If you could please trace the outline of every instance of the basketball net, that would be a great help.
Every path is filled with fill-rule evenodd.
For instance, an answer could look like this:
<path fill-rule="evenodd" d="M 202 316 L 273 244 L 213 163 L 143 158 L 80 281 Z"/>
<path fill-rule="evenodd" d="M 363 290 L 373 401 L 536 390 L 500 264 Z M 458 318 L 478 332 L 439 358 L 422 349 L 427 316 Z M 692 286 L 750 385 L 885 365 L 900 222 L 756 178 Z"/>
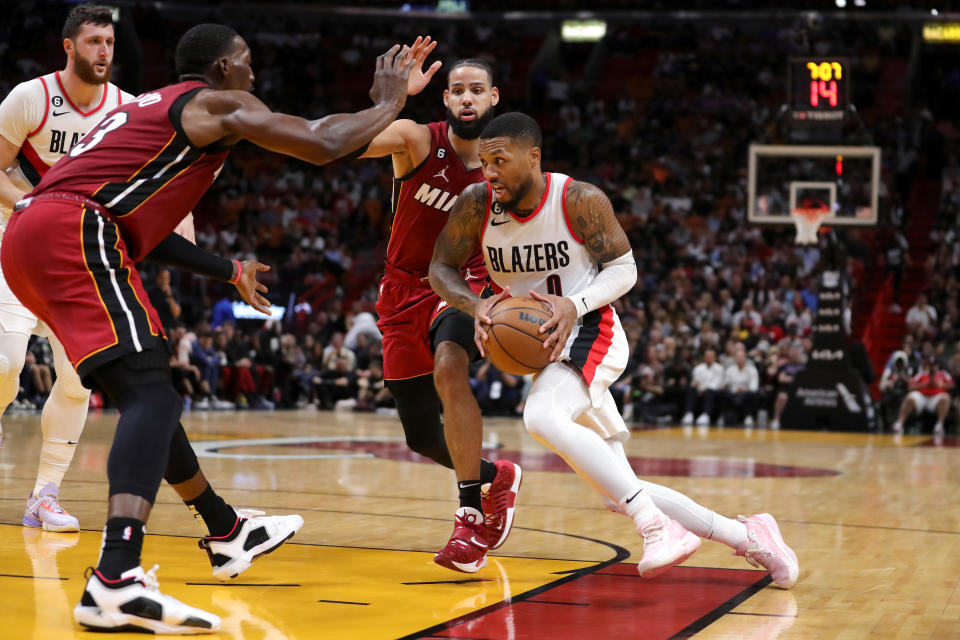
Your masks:
<path fill-rule="evenodd" d="M 795 244 L 804 245 L 817 244 L 818 240 L 818 231 L 823 221 L 829 213 L 829 209 L 809 208 L 799 207 L 792 210 L 790 214 L 796 228 Z"/>

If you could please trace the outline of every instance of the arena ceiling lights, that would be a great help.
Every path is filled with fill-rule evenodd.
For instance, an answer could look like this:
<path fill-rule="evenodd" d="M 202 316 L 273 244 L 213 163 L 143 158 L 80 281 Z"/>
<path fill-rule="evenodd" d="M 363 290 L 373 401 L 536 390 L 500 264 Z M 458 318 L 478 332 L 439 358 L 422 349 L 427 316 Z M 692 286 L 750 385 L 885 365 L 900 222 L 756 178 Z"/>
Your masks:
<path fill-rule="evenodd" d="M 601 40 L 606 35 L 607 25 L 606 20 L 592 19 L 587 20 L 577 19 L 563 20 L 561 27 L 561 37 L 564 42 L 593 42 Z"/>

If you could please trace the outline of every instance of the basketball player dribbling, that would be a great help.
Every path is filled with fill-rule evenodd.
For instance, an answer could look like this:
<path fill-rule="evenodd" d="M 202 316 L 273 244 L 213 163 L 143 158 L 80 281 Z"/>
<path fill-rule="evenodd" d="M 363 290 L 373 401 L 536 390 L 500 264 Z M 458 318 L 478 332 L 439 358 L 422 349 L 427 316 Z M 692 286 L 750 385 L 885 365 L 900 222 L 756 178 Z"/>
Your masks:
<path fill-rule="evenodd" d="M 107 465 L 110 499 L 98 566 L 91 571 L 73 617 L 85 628 L 107 631 L 133 627 L 160 633 L 201 634 L 219 629 L 220 618 L 161 593 L 154 571 L 145 572 L 139 564 L 146 524 L 161 480 L 166 479 L 199 515 L 210 533 L 199 542 L 207 552 L 216 578 L 229 579 L 246 570 L 254 559 L 277 548 L 304 524 L 299 515 L 265 517 L 259 512 L 237 511 L 216 494 L 204 476 L 179 420 L 182 404 L 172 382 L 165 336 L 134 264 L 146 257 L 225 280 L 253 282 L 262 265 L 229 261 L 209 255 L 172 231 L 211 185 L 233 145 L 242 140 L 316 164 L 324 164 L 361 148 L 395 119 L 405 103 L 412 53 L 397 45 L 378 58 L 371 96 L 375 106 L 354 114 L 335 114 L 314 122 L 272 111 L 250 93 L 254 80 L 249 46 L 234 30 L 222 25 L 204 24 L 191 28 L 178 42 L 175 59 L 180 82 L 142 95 L 112 111 L 48 172 L 29 196 L 17 203 L 6 230 L 0 261 L 15 296 L 55 332 L 81 379 L 94 380 L 121 410 Z M 267 301 L 254 291 L 254 300 L 264 307 Z"/>
<path fill-rule="evenodd" d="M 627 237 L 616 218 L 609 200 L 599 188 L 558 173 L 540 173 L 542 135 L 536 121 L 521 113 L 506 113 L 492 120 L 480 136 L 479 154 L 487 184 L 472 185 L 462 193 L 438 239 L 430 269 L 430 283 L 448 303 L 474 316 L 476 342 L 482 352 L 491 320 L 488 313 L 498 300 L 512 293 L 531 296 L 552 306 L 553 316 L 543 326 L 544 348 L 551 349 L 550 362 L 534 379 L 524 409 L 524 424 L 532 436 L 556 453 L 611 506 L 632 519 L 645 543 L 637 571 L 649 578 L 688 558 L 701 544 L 697 536 L 724 542 L 753 564 L 769 570 L 776 585 L 790 589 L 800 573 L 796 556 L 783 540 L 773 517 L 766 513 L 731 520 L 700 506 L 679 492 L 637 479 L 622 447 L 629 433 L 608 389 L 624 370 L 628 356 L 627 339 L 611 303 L 629 291 L 637 281 L 636 263 Z M 491 279 L 505 290 L 497 297 L 479 298 L 460 274 L 459 265 L 480 247 Z M 562 256 L 566 259 L 523 261 L 532 246 L 534 255 Z"/>
<path fill-rule="evenodd" d="M 394 175 L 394 218 L 377 307 L 383 339 L 385 381 L 395 400 L 409 448 L 456 472 L 460 503 L 452 537 L 434 559 L 438 565 L 472 574 L 487 564 L 487 550 L 502 547 L 512 527 L 515 501 L 521 481 L 521 467 L 503 459 L 494 463 L 481 458 L 482 424 L 480 410 L 469 385 L 469 364 L 480 355 L 473 341 L 473 318 L 446 303 L 431 289 L 427 276 L 434 243 L 462 189 L 483 180 L 478 154 L 479 134 L 492 117 L 499 98 L 491 67 L 479 58 L 457 61 L 448 72 L 444 98 L 447 120 L 423 125 L 410 120 L 397 120 L 373 140 L 361 157 L 392 156 Z M 489 284 L 482 256 L 477 252 L 466 258 L 460 271 L 478 296 Z M 420 92 L 440 66 L 439 60 L 417 78 L 422 81 L 409 93 Z M 463 522 L 482 523 L 483 536 L 476 536 L 474 528 L 462 526 Z M 427 54 L 436 45 L 427 43 Z"/>

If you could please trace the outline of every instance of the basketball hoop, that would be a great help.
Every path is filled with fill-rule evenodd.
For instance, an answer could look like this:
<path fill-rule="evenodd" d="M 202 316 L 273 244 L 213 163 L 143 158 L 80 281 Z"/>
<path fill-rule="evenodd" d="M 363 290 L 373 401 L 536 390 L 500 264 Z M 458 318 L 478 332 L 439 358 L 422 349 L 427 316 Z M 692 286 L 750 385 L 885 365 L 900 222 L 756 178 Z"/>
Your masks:
<path fill-rule="evenodd" d="M 812 208 L 798 207 L 791 210 L 791 217 L 797 230 L 796 232 L 795 243 L 799 245 L 804 245 L 817 244 L 818 240 L 818 231 L 823 221 L 830 212 L 828 208 Z"/>

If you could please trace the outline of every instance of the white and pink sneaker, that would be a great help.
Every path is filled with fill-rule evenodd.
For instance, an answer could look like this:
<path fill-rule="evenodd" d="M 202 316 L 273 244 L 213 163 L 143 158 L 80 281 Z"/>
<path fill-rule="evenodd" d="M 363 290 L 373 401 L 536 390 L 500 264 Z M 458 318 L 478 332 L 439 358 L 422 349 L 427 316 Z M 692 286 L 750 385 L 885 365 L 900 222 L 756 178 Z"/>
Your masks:
<path fill-rule="evenodd" d="M 738 516 L 739 520 L 744 523 L 747 529 L 748 539 L 736 550 L 735 555 L 744 556 L 749 563 L 756 567 L 761 567 L 769 571 L 774 582 L 779 588 L 790 589 L 798 581 L 799 565 L 796 553 L 784 542 L 776 521 L 770 514 L 763 513 L 748 517 Z"/>
<path fill-rule="evenodd" d="M 77 518 L 66 512 L 58 503 L 58 487 L 52 483 L 48 483 L 35 495 L 31 494 L 26 501 L 26 506 L 22 522 L 24 526 L 42 528 L 47 531 L 60 532 L 74 532 L 79 531 L 79 524 Z"/>
<path fill-rule="evenodd" d="M 651 578 L 684 561 L 692 555 L 699 547 L 701 543 L 700 538 L 687 530 L 676 521 L 668 518 L 661 514 L 639 525 L 639 533 L 644 539 L 644 550 L 643 555 L 637 566 L 638 572 L 643 578 Z"/>

